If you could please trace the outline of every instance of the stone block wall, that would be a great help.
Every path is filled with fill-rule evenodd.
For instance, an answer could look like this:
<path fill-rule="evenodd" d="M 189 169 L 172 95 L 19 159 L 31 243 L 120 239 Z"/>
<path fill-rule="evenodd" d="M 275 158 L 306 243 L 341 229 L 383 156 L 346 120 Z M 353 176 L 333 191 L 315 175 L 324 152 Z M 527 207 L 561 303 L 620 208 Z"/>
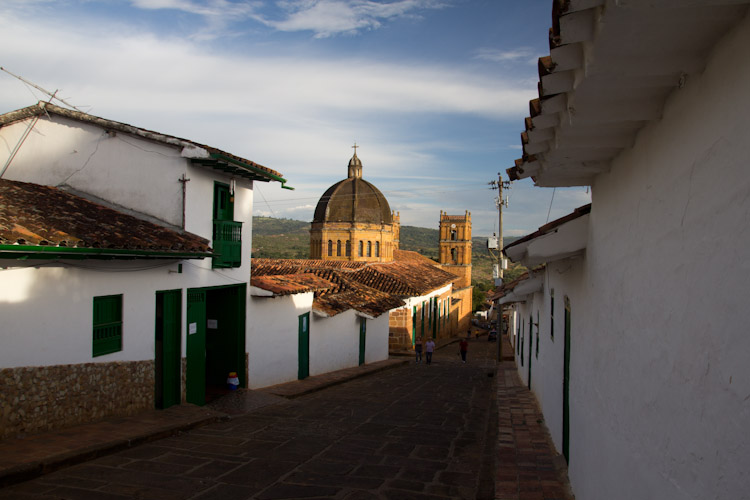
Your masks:
<path fill-rule="evenodd" d="M 154 361 L 91 363 L 86 364 L 7 368 L 0 370 L 0 439 L 56 429 L 63 427 L 95 421 L 106 417 L 130 415 L 154 407 Z"/>
<path fill-rule="evenodd" d="M 409 308 L 402 308 L 390 312 L 389 317 L 389 351 L 411 349 L 412 345 L 412 341 L 410 332 L 412 323 L 411 312 Z"/>

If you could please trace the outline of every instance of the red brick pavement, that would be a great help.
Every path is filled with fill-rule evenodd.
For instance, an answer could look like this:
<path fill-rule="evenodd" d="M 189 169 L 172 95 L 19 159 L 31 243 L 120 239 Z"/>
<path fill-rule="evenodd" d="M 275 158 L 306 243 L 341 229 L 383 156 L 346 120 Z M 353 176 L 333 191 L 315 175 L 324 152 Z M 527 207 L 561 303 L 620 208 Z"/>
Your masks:
<path fill-rule="evenodd" d="M 495 500 L 570 500 L 574 498 L 570 490 L 564 458 L 556 453 L 534 395 L 521 383 L 514 361 L 498 363 L 497 374 L 498 437 L 497 452 L 497 471 L 495 485 Z"/>

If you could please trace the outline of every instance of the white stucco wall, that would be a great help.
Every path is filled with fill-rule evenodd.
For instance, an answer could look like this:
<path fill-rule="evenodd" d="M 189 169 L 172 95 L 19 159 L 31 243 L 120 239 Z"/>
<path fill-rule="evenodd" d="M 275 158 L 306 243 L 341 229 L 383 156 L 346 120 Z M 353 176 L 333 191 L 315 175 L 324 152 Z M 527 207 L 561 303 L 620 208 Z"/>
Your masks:
<path fill-rule="evenodd" d="M 180 157 L 181 149 L 145 140 L 119 132 L 108 134 L 104 128 L 51 114 L 51 118 L 43 117 L 38 121 L 6 171 L 4 178 L 73 189 L 153 217 L 173 226 L 180 226 L 182 218 L 182 185 L 178 180 L 186 170 L 187 160 Z M 29 122 L 25 121 L 0 128 L 0 163 L 4 164 L 6 159 L 26 129 Z"/>
<path fill-rule="evenodd" d="M 217 273 L 208 272 L 193 261 L 183 261 L 183 273 L 177 273 L 178 261 L 79 261 L 60 265 L 49 261 L 0 261 L 0 265 L 19 266 L 0 270 L 0 315 L 3 319 L 0 328 L 0 367 L 61 365 L 91 362 L 154 360 L 155 292 L 162 290 L 182 289 L 182 303 L 183 318 L 186 310 L 187 288 L 233 284 Z M 92 358 L 93 312 L 93 297 L 123 294 L 123 351 Z M 183 324 L 182 346 L 183 356 L 185 351 L 185 329 Z"/>
<path fill-rule="evenodd" d="M 539 396 L 555 445 L 560 447 L 560 400 L 553 386 L 561 384 L 563 295 L 570 294 L 572 314 L 570 465 L 569 474 L 574 493 L 579 500 L 613 500 L 683 498 L 744 499 L 750 479 L 750 405 L 750 380 L 747 285 L 750 280 L 750 172 L 746 153 L 750 126 L 747 92 L 750 85 L 750 66 L 736 63 L 750 44 L 750 19 L 746 18 L 715 47 L 703 75 L 689 77 L 684 88 L 676 89 L 666 102 L 662 119 L 649 124 L 638 135 L 634 145 L 616 158 L 609 173 L 599 175 L 593 183 L 590 236 L 580 270 L 561 275 L 558 263 L 550 267 L 546 289 L 555 288 L 556 305 L 554 346 L 542 321 L 540 360 L 533 365 L 532 386 Z M 540 303 L 540 319 L 549 316 Z"/>
<path fill-rule="evenodd" d="M 186 310 L 187 288 L 193 288 L 248 283 L 250 273 L 251 227 L 253 197 L 252 182 L 236 178 L 234 220 L 243 222 L 242 265 L 237 268 L 212 270 L 210 258 L 183 261 L 183 274 L 176 274 L 177 261 L 67 261 L 62 264 L 45 261 L 0 261 L 0 265 L 10 269 L 0 271 L 0 315 L 3 319 L 0 334 L 4 346 L 0 355 L 0 366 L 36 366 L 104 361 L 153 359 L 155 295 L 156 290 L 183 289 L 183 316 Z M 230 177 L 212 169 L 196 166 L 180 156 L 181 148 L 164 145 L 122 133 L 109 134 L 100 127 L 52 115 L 52 120 L 40 119 L 6 172 L 3 178 L 68 188 L 102 200 L 114 208 L 136 216 L 147 216 L 177 230 L 182 225 L 183 211 L 182 174 L 187 177 L 185 200 L 185 229 L 211 241 L 214 181 L 230 184 Z M 93 296 L 123 294 L 123 351 L 91 359 L 91 341 Z M 4 162 L 27 126 L 27 121 L 0 128 L 0 162 Z M 185 352 L 184 333 L 181 348 Z"/>
<path fill-rule="evenodd" d="M 310 336 L 310 375 L 317 375 L 328 372 L 358 365 L 359 343 L 359 318 L 352 309 L 332 317 L 324 318 L 313 315 Z M 367 329 L 369 334 L 369 323 Z"/>
<path fill-rule="evenodd" d="M 389 325 L 389 317 L 388 313 L 384 313 L 376 318 L 367 320 L 366 346 L 365 361 L 366 364 L 388 359 Z"/>
<path fill-rule="evenodd" d="M 305 293 L 278 297 L 252 297 L 250 301 L 247 343 L 249 362 L 249 388 L 260 388 L 298 379 L 299 354 L 298 347 L 299 316 L 310 312 L 309 355 L 309 375 L 312 376 L 359 365 L 359 317 L 352 309 L 331 317 L 321 317 L 312 313 L 313 293 Z M 388 314 L 383 314 L 377 318 L 366 320 L 365 364 L 388 358 Z"/>
<path fill-rule="evenodd" d="M 264 387 L 298 379 L 298 346 L 299 316 L 309 312 L 312 319 L 313 292 L 277 297 L 251 297 L 248 310 L 248 324 L 246 345 L 248 353 L 249 375 L 248 387 L 253 388 Z M 313 330 L 311 325 L 311 338 Z"/>
<path fill-rule="evenodd" d="M 359 365 L 359 342 L 360 318 L 352 309 L 332 317 L 324 318 L 314 316 L 311 326 L 310 347 L 310 375 L 316 375 Z M 366 319 L 365 354 L 365 363 L 370 363 L 388 358 L 388 313 L 373 319 Z"/>

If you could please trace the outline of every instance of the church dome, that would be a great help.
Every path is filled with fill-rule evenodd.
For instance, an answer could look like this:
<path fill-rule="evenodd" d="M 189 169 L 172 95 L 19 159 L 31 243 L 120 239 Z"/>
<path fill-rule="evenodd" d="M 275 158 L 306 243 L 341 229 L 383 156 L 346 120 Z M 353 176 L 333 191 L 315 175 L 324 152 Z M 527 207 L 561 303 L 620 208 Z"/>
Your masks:
<path fill-rule="evenodd" d="M 372 184 L 361 178 L 362 172 L 362 163 L 355 153 L 348 165 L 348 178 L 338 182 L 329 188 L 320 199 L 315 210 L 313 222 L 339 222 L 380 224 L 392 224 L 392 215 L 390 207 L 384 195 Z"/>

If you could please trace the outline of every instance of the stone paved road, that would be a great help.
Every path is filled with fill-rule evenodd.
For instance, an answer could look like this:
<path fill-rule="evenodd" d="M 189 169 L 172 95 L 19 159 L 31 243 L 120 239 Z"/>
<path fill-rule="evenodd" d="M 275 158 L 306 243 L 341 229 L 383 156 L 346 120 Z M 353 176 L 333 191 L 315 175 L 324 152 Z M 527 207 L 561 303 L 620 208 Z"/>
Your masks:
<path fill-rule="evenodd" d="M 497 436 L 497 410 L 495 404 L 495 344 L 482 339 L 470 342 L 468 364 L 461 364 L 455 343 L 437 352 L 431 366 L 411 364 L 358 379 L 297 399 L 263 407 L 245 415 L 88 462 L 0 490 L 0 499 L 68 499 L 72 500 L 177 499 L 215 500 L 312 498 L 367 499 L 494 498 L 494 455 Z"/>

